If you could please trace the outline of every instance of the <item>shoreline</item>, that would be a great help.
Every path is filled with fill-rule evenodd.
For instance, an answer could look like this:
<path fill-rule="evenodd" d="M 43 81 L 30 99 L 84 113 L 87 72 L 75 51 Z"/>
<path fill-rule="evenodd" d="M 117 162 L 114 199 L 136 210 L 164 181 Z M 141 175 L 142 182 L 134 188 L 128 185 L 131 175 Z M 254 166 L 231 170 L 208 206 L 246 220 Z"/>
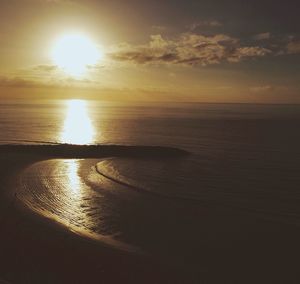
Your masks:
<path fill-rule="evenodd" d="M 1 256 L 0 265 L 0 278 L 11 283 L 100 283 L 154 283 L 182 283 L 178 274 L 172 268 L 153 260 L 148 256 L 137 253 L 132 253 L 117 249 L 80 235 L 69 230 L 61 224 L 40 216 L 34 212 L 30 212 L 21 201 L 15 198 L 15 187 L 18 173 L 35 162 L 42 160 L 43 156 L 26 154 L 22 155 L 8 154 L 0 157 L 0 177 L 2 181 L 0 188 L 0 212 L 1 216 L 0 251 Z"/>
<path fill-rule="evenodd" d="M 2 182 L 0 186 L 0 211 L 1 215 L 0 252 L 0 278 L 11 284 L 16 283 L 120 283 L 152 283 L 224 283 L 293 283 L 300 278 L 300 273 L 297 266 L 300 249 L 299 242 L 300 232 L 299 227 L 270 221 L 242 213 L 238 217 L 232 209 L 216 206 L 192 205 L 184 210 L 189 210 L 199 217 L 199 229 L 204 233 L 198 240 L 199 244 L 192 269 L 174 266 L 159 259 L 155 259 L 150 256 L 126 252 L 104 245 L 98 242 L 73 233 L 62 225 L 48 220 L 30 212 L 18 201 L 13 202 L 15 195 L 14 186 L 17 181 L 18 173 L 35 162 L 43 160 L 44 156 L 28 154 L 8 154 L 0 156 L 0 177 Z M 183 242 L 178 251 L 186 249 Z"/>

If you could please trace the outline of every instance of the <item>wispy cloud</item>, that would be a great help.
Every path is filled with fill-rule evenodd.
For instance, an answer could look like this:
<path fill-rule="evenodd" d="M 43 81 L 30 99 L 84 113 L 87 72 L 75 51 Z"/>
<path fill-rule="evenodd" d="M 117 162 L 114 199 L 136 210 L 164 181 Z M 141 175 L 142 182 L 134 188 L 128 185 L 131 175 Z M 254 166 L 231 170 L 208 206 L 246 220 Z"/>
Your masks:
<path fill-rule="evenodd" d="M 299 54 L 300 52 L 300 40 L 294 40 L 290 41 L 287 45 L 287 53 L 290 54 Z"/>
<path fill-rule="evenodd" d="M 262 57 L 272 52 L 270 50 L 259 46 L 242 46 L 238 39 L 222 34 L 217 34 L 212 36 L 208 36 L 192 33 L 185 33 L 174 39 L 166 39 L 159 35 L 152 35 L 149 43 L 142 45 L 137 45 L 123 44 L 119 46 L 112 52 L 108 55 L 114 60 L 119 61 L 126 61 L 138 64 L 172 64 L 196 66 L 200 65 L 203 66 L 213 64 L 218 64 L 225 61 L 230 62 L 238 62 L 246 58 Z"/>
<path fill-rule="evenodd" d="M 265 33 L 260 33 L 254 36 L 253 39 L 258 40 L 267 40 L 271 38 L 271 33 L 269 32 L 263 32 Z"/>
<path fill-rule="evenodd" d="M 49 65 L 43 64 L 45 65 L 38 65 L 33 67 L 32 69 L 36 71 L 47 72 L 52 72 L 57 71 L 58 67 L 55 65 Z"/>
<path fill-rule="evenodd" d="M 88 79 L 80 79 L 69 77 L 67 77 L 56 79 L 51 78 L 47 80 L 44 79 L 46 78 L 42 78 L 15 76 L 2 76 L 4 75 L 0 76 L 0 87 L 4 87 L 27 88 L 36 88 L 45 87 L 49 88 L 70 87 L 80 87 L 91 86 L 95 85 L 96 82 Z"/>
<path fill-rule="evenodd" d="M 270 85 L 260 85 L 258 86 L 254 86 L 250 87 L 250 91 L 254 93 L 263 93 L 273 90 L 273 87 Z"/>
<path fill-rule="evenodd" d="M 20 77 L 12 77 L 0 76 L 0 86 L 3 87 L 27 87 L 25 88 L 32 87 L 36 87 L 41 84 L 32 80 L 28 80 Z"/>

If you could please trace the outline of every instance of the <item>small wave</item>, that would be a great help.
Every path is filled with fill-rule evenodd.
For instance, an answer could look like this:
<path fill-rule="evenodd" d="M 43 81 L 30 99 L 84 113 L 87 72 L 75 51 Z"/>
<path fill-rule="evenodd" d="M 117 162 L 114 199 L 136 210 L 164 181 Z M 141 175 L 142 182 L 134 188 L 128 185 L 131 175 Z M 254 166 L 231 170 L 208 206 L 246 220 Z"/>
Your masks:
<path fill-rule="evenodd" d="M 250 198 L 244 197 L 243 195 L 224 190 L 216 195 L 215 196 L 213 191 L 206 193 L 201 192 L 201 187 L 197 193 L 184 190 L 189 187 L 189 185 L 180 184 L 180 187 L 172 186 L 170 190 L 166 191 L 166 183 L 163 181 L 164 177 L 157 177 L 155 174 L 150 177 L 160 178 L 158 184 L 150 183 L 142 179 L 141 183 L 141 173 L 145 177 L 141 171 L 134 171 L 128 172 L 124 171 L 124 163 L 122 166 L 122 160 L 111 158 L 99 162 L 95 165 L 95 169 L 98 174 L 111 181 L 114 183 L 145 195 L 145 194 L 165 199 L 176 200 L 180 202 L 196 203 L 212 206 L 216 206 L 224 208 L 229 208 L 255 215 L 268 220 L 274 220 L 299 226 L 299 210 L 296 208 L 288 207 L 284 206 L 283 196 L 280 198 L 281 202 L 271 201 L 272 196 L 265 197 L 271 202 L 266 202 L 266 199 L 261 195 L 257 197 L 254 195 Z M 139 164 L 138 158 L 135 165 L 138 170 L 140 167 L 146 171 L 151 171 L 150 165 L 146 167 Z M 192 186 L 196 187 L 196 181 L 192 180 Z M 130 166 L 134 166 L 133 162 Z"/>
<path fill-rule="evenodd" d="M 186 195 L 173 193 L 171 194 L 160 192 L 146 188 L 136 184 L 135 181 L 118 174 L 117 175 L 115 170 L 111 172 L 107 171 L 107 166 L 105 163 L 108 161 L 106 160 L 100 162 L 95 165 L 95 169 L 98 174 L 111 181 L 118 184 L 126 187 L 132 190 L 151 195 L 168 199 L 175 199 L 191 201 L 203 201 L 202 199 L 198 198 L 195 196 L 188 196 Z M 106 168 L 105 172 L 102 168 Z"/>

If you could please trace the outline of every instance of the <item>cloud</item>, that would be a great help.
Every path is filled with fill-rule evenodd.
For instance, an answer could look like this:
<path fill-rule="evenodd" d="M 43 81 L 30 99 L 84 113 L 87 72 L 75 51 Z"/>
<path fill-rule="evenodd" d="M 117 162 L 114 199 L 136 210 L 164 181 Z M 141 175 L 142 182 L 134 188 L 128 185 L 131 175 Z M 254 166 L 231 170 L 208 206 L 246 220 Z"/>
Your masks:
<path fill-rule="evenodd" d="M 115 48 L 109 55 L 113 60 L 126 62 L 130 62 L 138 64 L 171 64 L 195 66 L 202 66 L 214 64 L 219 64 L 226 61 L 229 62 L 238 62 L 246 58 L 262 57 L 272 52 L 265 48 L 257 46 L 241 46 L 239 40 L 224 34 L 217 34 L 212 36 L 208 36 L 192 33 L 185 33 L 174 39 L 166 39 L 159 35 L 152 35 L 149 43 L 142 45 L 136 45 L 122 44 Z"/>
<path fill-rule="evenodd" d="M 9 77 L 1 76 L 0 79 L 0 86 L 3 87 L 31 87 L 36 86 L 36 83 L 30 80 L 27 80 L 20 77 L 15 77 L 11 78 Z"/>
<path fill-rule="evenodd" d="M 251 93 L 258 98 L 259 97 L 267 97 L 272 98 L 272 102 L 277 102 L 290 103 L 291 101 L 295 101 L 299 102 L 299 94 L 300 90 L 299 86 L 293 85 L 286 85 L 278 84 L 270 85 L 268 83 L 264 84 L 251 86 L 249 87 L 250 93 Z"/>
<path fill-rule="evenodd" d="M 270 32 L 266 32 L 264 33 L 260 33 L 254 36 L 253 39 L 258 40 L 266 40 L 271 38 L 271 34 Z"/>
<path fill-rule="evenodd" d="M 272 52 L 268 49 L 261 47 L 255 46 L 251 46 L 253 47 L 243 47 L 237 48 L 227 60 L 230 62 L 238 62 L 242 60 L 243 58 L 256 57 L 262 57 Z"/>
<path fill-rule="evenodd" d="M 300 52 L 300 40 L 297 41 L 297 40 L 293 41 L 292 41 L 287 44 L 287 53 L 290 54 L 299 54 Z"/>
<path fill-rule="evenodd" d="M 85 79 L 78 79 L 70 77 L 67 77 L 55 79 L 51 78 L 47 80 L 45 80 L 42 78 L 36 79 L 38 78 L 30 78 L 19 76 L 12 77 L 4 76 L 0 76 L 0 87 L 4 87 L 27 88 L 38 88 L 45 87 L 50 88 L 73 87 L 80 87 L 91 86 L 96 84 L 96 82 L 91 80 Z"/>
<path fill-rule="evenodd" d="M 36 65 L 38 66 L 34 66 L 33 69 L 33 70 L 37 71 L 46 72 L 53 72 L 57 70 L 59 68 L 55 65 Z"/>
<path fill-rule="evenodd" d="M 250 87 L 250 91 L 251 91 L 255 93 L 262 93 L 270 91 L 274 88 L 273 87 L 269 85 L 261 85 L 259 86 L 254 86 Z"/>

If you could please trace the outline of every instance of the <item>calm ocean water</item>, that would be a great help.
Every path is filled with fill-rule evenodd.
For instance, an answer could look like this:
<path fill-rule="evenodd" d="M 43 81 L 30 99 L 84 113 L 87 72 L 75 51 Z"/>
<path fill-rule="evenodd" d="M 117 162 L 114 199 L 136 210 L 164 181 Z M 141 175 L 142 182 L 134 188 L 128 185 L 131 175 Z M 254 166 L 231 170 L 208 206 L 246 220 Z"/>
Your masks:
<path fill-rule="evenodd" d="M 237 215 L 246 213 L 261 218 L 296 226 L 300 225 L 300 146 L 300 105 L 198 104 L 168 104 L 164 105 L 148 104 L 123 105 L 93 101 L 50 101 L 10 101 L 1 103 L 0 122 L 0 143 L 61 143 L 94 144 L 155 145 L 178 147 L 190 151 L 191 155 L 185 158 L 166 160 L 150 159 L 113 158 L 104 160 L 68 161 L 67 160 L 42 162 L 31 167 L 24 176 L 25 200 L 36 210 L 48 210 L 72 224 L 103 236 L 113 236 L 114 239 L 166 257 L 186 260 L 197 248 L 197 240 L 207 234 L 200 229 L 199 218 L 203 205 L 231 208 Z M 53 186 L 49 181 L 32 181 L 32 175 L 41 176 L 66 176 L 65 180 Z M 31 198 L 38 189 L 50 192 L 48 197 Z M 90 171 L 91 167 L 103 173 L 108 179 Z M 68 188 L 81 188 L 80 194 L 76 190 L 70 193 Z M 189 244 L 180 252 L 180 244 Z"/>

